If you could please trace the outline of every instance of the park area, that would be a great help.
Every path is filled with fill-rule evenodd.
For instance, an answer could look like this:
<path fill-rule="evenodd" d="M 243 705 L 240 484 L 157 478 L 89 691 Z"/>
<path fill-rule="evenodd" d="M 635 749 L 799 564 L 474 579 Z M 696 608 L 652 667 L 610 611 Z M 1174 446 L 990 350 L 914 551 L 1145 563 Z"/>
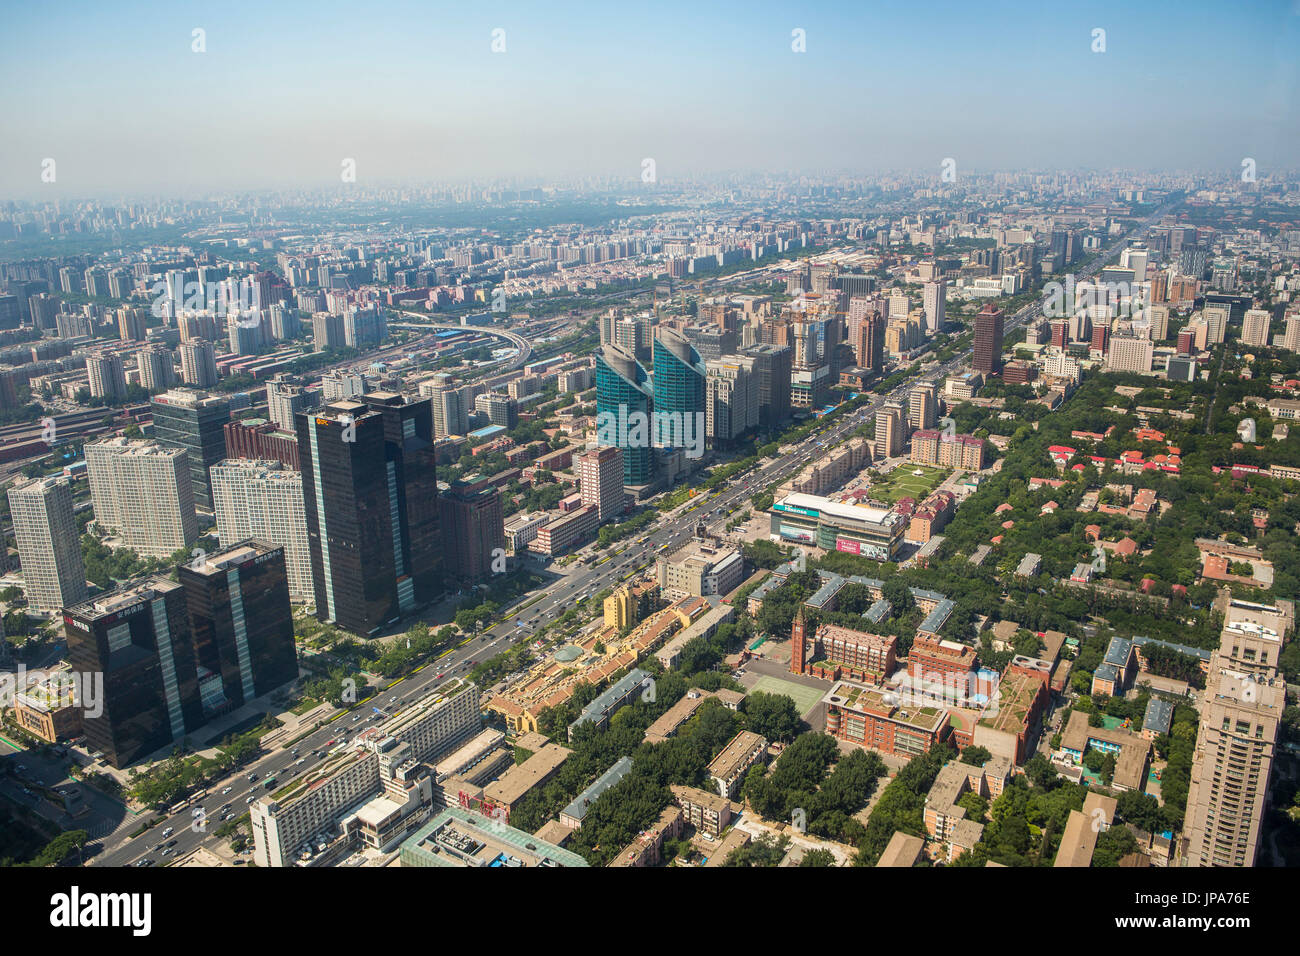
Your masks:
<path fill-rule="evenodd" d="M 869 491 L 872 498 L 892 505 L 903 497 L 912 497 L 919 502 L 940 486 L 950 473 L 949 469 L 903 462 L 887 475 L 871 483 Z"/>

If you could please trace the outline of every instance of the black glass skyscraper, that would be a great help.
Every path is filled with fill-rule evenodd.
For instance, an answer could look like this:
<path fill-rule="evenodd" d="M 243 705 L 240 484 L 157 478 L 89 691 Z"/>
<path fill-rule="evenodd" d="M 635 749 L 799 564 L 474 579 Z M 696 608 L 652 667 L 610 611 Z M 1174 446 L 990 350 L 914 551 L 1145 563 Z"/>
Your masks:
<path fill-rule="evenodd" d="M 213 508 L 209 471 L 212 465 L 226 458 L 224 427 L 230 420 L 230 405 L 227 399 L 192 390 L 176 389 L 154 397 L 151 402 L 153 421 L 153 437 L 165 447 L 182 448 L 188 451 L 196 509 L 211 512 Z"/>
<path fill-rule="evenodd" d="M 442 584 L 437 498 L 431 436 L 432 421 L 428 400 L 409 403 L 391 393 L 369 393 L 360 401 L 337 401 L 314 413 L 299 413 L 297 423 L 306 516 L 318 617 L 360 635 L 369 635 L 434 597 Z"/>

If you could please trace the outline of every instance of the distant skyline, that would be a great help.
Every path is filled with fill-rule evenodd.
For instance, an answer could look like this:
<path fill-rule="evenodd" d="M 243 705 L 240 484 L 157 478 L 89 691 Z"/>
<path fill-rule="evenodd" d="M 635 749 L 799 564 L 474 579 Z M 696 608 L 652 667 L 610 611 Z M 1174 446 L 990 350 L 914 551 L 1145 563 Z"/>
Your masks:
<path fill-rule="evenodd" d="M 217 4 L 67 2 L 55 9 L 11 5 L 0 38 L 0 199 L 66 199 L 127 193 L 204 194 L 212 191 L 337 185 L 343 159 L 355 159 L 358 184 L 497 178 L 639 177 L 643 158 L 654 158 L 660 181 L 741 169 L 782 171 L 928 169 L 953 156 L 959 169 L 1056 168 L 1239 169 L 1242 157 L 1255 158 L 1260 175 L 1295 166 L 1300 146 L 1300 3 L 1290 0 L 1232 5 L 1203 2 L 1099 3 L 1077 8 L 1047 3 L 941 3 L 923 8 L 853 3 L 658 3 L 642 5 L 282 2 L 271 4 L 236 1 Z M 56 160 L 57 182 L 41 183 L 41 162 Z M 192 52 L 195 28 L 205 30 L 206 53 Z M 795 29 L 805 30 L 806 53 L 791 51 Z M 495 29 L 504 30 L 505 53 L 491 52 Z M 1105 30 L 1105 53 L 1093 53 L 1096 28 Z"/>

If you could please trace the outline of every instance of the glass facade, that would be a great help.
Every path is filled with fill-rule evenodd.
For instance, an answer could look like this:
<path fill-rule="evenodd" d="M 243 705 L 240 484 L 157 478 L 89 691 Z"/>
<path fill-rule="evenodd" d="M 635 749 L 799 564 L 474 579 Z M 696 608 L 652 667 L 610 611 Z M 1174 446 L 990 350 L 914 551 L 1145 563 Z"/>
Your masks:
<path fill-rule="evenodd" d="M 624 486 L 638 486 L 648 484 L 653 478 L 653 463 L 648 421 L 653 409 L 653 400 L 649 374 L 629 353 L 615 346 L 605 346 L 596 356 L 597 412 L 598 435 L 603 421 L 617 424 L 617 439 L 612 443 L 601 437 L 601 443 L 618 447 L 623 451 Z M 646 423 L 638 433 L 633 415 L 644 416 Z"/>

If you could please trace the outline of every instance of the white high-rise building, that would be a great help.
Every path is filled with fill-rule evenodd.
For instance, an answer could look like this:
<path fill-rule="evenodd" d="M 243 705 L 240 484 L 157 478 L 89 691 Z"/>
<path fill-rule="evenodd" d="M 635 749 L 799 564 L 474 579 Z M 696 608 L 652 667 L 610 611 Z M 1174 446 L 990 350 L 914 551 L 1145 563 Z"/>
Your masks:
<path fill-rule="evenodd" d="M 1251 309 L 1244 312 L 1241 340 L 1243 344 L 1255 347 L 1266 347 L 1268 343 L 1268 335 L 1271 317 L 1269 312 L 1264 309 Z"/>
<path fill-rule="evenodd" d="M 285 374 L 278 374 L 267 382 L 268 419 L 286 432 L 295 433 L 295 414 L 308 408 L 308 394 L 299 381 Z"/>
<path fill-rule="evenodd" d="M 249 537 L 284 547 L 288 588 L 293 599 L 311 602 L 315 600 L 301 473 L 288 468 L 278 461 L 260 461 L 244 459 L 227 459 L 213 465 L 210 471 L 215 514 L 221 547 L 225 548 Z"/>
<path fill-rule="evenodd" d="M 169 389 L 176 385 L 176 377 L 172 361 L 171 351 L 160 343 L 144 347 L 136 356 L 141 387 L 151 392 Z"/>
<path fill-rule="evenodd" d="M 111 438 L 83 446 L 96 521 L 121 539 L 120 546 L 130 548 L 145 557 L 167 557 L 179 549 L 186 548 L 199 537 L 188 452 L 178 448 L 166 448 L 154 441 Z"/>
<path fill-rule="evenodd" d="M 215 359 L 215 346 L 203 338 L 180 343 L 179 350 L 182 382 L 186 385 L 202 388 L 214 387 L 219 379 Z"/>
<path fill-rule="evenodd" d="M 1273 341 L 1274 347 L 1282 348 L 1294 352 L 1300 352 L 1300 315 L 1288 315 L 1285 320 L 1283 332 L 1275 335 Z"/>
<path fill-rule="evenodd" d="M 927 334 L 932 336 L 944 331 L 946 323 L 946 303 L 947 285 L 945 280 L 940 279 L 925 282 L 923 289 L 923 303 Z"/>
<path fill-rule="evenodd" d="M 30 607 L 37 611 L 54 612 L 85 601 L 88 595 L 83 561 L 73 507 L 73 498 L 68 479 L 60 477 L 44 477 L 18 482 L 7 492 L 15 539 L 22 566 L 25 594 Z"/>
<path fill-rule="evenodd" d="M 118 355 L 100 352 L 87 356 L 86 363 L 90 396 L 111 399 L 125 398 L 127 385 L 123 363 Z"/>
<path fill-rule="evenodd" d="M 598 523 L 610 520 L 623 512 L 626 498 L 623 486 L 623 458 L 620 448 L 610 446 L 590 450 L 574 458 L 574 470 L 578 477 L 583 506 L 596 506 Z"/>
<path fill-rule="evenodd" d="M 1230 305 L 1215 303 L 1209 303 L 1203 308 L 1202 315 L 1207 326 L 1207 342 L 1210 346 L 1224 342 L 1230 318 Z"/>

